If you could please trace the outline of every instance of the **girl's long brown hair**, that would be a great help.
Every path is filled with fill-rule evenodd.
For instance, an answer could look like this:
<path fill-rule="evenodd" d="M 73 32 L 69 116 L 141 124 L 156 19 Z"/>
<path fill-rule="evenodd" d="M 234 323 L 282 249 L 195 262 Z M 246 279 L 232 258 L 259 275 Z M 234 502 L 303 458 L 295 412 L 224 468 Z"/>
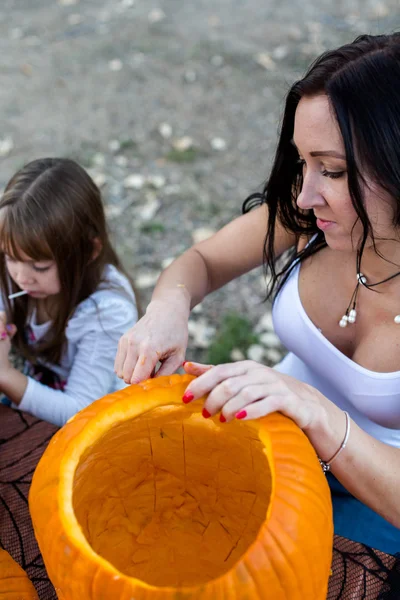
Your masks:
<path fill-rule="evenodd" d="M 14 323 L 18 330 L 13 340 L 16 350 L 26 358 L 34 361 L 39 357 L 53 363 L 59 363 L 65 343 L 65 332 L 67 324 L 78 304 L 93 294 L 101 282 L 106 265 L 111 264 L 126 275 L 120 261 L 109 240 L 103 206 L 99 189 L 85 170 L 72 160 L 59 158 L 44 158 L 30 162 L 14 175 L 8 184 L 0 201 L 0 285 L 8 322 Z M 16 284 L 10 279 L 5 263 L 5 254 L 21 261 L 21 251 L 35 261 L 54 260 L 58 269 L 61 291 L 57 298 L 57 308 L 49 331 L 42 343 L 32 346 L 27 344 L 24 331 L 31 301 L 27 295 L 10 301 L 7 294 L 18 291 Z M 99 253 L 94 257 L 96 249 Z"/>

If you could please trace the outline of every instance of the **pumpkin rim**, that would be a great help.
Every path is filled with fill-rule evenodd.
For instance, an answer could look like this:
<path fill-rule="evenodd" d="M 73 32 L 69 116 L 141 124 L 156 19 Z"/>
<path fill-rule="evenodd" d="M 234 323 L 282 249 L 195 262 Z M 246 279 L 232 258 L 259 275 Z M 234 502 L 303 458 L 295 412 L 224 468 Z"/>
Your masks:
<path fill-rule="evenodd" d="M 181 399 L 171 398 L 170 394 L 161 400 L 161 394 L 153 398 L 149 395 L 146 399 L 149 407 L 144 411 L 139 401 L 132 403 L 130 398 L 123 398 L 114 402 L 95 415 L 81 430 L 74 438 L 74 444 L 69 445 L 60 461 L 58 495 L 59 516 L 63 526 L 66 538 L 86 557 L 112 573 L 115 579 L 125 579 L 146 590 L 155 590 L 167 592 L 175 592 L 177 588 L 170 586 L 161 586 L 153 585 L 135 577 L 127 575 L 118 570 L 112 563 L 94 551 L 84 534 L 73 507 L 73 485 L 75 474 L 81 458 L 85 451 L 109 431 L 110 425 L 115 426 L 162 406 L 171 405 L 181 406 Z M 277 475 L 272 450 L 271 432 L 261 423 L 263 419 L 258 419 L 259 426 L 249 421 L 245 425 L 255 430 L 263 446 L 263 452 L 269 465 L 271 480 L 271 491 L 265 517 L 256 536 L 248 548 L 251 548 L 268 528 L 275 497 Z M 156 386 L 157 379 L 151 379 L 132 385 L 142 388 L 141 394 L 146 393 Z M 189 593 L 197 590 L 198 586 L 181 586 L 179 591 Z M 207 584 L 229 577 L 231 572 L 229 571 L 217 577 L 210 579 Z M 189 382 L 196 377 L 185 375 L 178 382 L 182 383 L 183 378 Z M 234 569 L 243 561 L 240 557 L 232 568 Z M 205 400 L 206 395 L 195 401 Z M 76 415 L 69 420 L 67 424 L 74 420 Z M 162 391 L 163 387 L 157 387 L 158 391 Z"/>

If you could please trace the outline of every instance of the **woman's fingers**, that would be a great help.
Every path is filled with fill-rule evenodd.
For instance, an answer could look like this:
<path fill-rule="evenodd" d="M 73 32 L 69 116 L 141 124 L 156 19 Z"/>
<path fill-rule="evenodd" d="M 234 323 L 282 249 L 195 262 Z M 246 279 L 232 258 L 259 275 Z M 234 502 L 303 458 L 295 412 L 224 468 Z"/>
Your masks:
<path fill-rule="evenodd" d="M 199 376 L 213 368 L 213 365 L 206 365 L 189 361 L 185 361 L 182 365 L 186 373 L 197 376 Z"/>

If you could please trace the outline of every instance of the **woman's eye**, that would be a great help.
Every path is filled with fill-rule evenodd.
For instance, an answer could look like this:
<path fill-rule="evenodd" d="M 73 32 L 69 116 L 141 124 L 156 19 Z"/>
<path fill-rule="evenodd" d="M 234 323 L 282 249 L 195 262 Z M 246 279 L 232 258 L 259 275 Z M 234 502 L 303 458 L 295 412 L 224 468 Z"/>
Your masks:
<path fill-rule="evenodd" d="M 33 269 L 37 272 L 43 273 L 44 272 L 48 271 L 50 268 L 50 266 L 43 267 L 33 266 Z"/>
<path fill-rule="evenodd" d="M 345 171 L 331 172 L 332 171 L 323 170 L 322 173 L 323 176 L 333 179 L 337 179 L 341 177 L 345 174 Z"/>

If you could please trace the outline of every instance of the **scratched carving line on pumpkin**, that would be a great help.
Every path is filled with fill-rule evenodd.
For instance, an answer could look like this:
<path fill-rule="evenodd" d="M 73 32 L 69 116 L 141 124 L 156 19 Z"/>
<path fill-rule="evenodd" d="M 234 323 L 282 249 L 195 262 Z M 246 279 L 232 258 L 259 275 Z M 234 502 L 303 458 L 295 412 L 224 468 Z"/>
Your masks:
<path fill-rule="evenodd" d="M 154 455 L 151 435 L 151 431 L 150 427 L 149 418 L 146 418 L 146 423 L 148 431 L 148 435 L 150 451 L 150 455 L 152 463 L 153 469 L 153 474 L 154 494 L 153 511 L 156 512 L 157 496 L 156 474 L 156 469 L 154 459 Z"/>

